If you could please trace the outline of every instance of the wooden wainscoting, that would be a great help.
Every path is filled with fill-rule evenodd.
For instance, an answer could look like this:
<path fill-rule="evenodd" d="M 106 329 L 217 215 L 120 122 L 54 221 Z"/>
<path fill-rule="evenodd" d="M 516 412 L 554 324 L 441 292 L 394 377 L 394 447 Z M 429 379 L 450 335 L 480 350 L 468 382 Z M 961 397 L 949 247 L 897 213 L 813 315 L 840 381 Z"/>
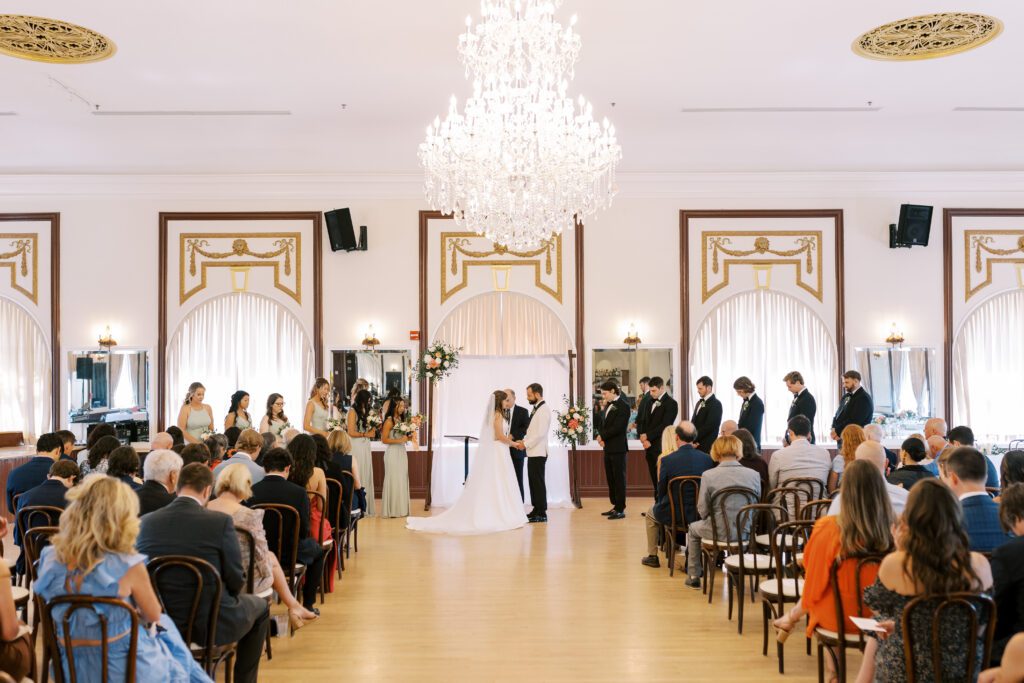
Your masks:
<path fill-rule="evenodd" d="M 605 474 L 603 450 L 583 450 L 577 452 L 579 463 L 579 487 L 581 497 L 608 498 L 608 489 Z M 628 497 L 645 497 L 653 499 L 653 487 L 651 483 L 644 451 L 639 449 L 628 452 L 626 481 Z"/>

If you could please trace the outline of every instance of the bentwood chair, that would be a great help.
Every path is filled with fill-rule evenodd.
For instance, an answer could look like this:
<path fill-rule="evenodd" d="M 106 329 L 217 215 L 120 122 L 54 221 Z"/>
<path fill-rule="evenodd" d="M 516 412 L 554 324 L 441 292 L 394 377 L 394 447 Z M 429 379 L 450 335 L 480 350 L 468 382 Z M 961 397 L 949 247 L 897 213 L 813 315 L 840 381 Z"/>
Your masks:
<path fill-rule="evenodd" d="M 343 483 L 336 479 L 328 478 L 326 480 L 328 494 L 327 499 L 328 508 L 325 515 L 331 525 L 337 569 L 339 581 L 342 577 L 344 566 L 343 540 L 346 532 L 341 528 L 342 522 L 342 511 L 344 491 Z"/>
<path fill-rule="evenodd" d="M 827 652 L 832 662 L 840 683 L 845 683 L 847 677 L 846 660 L 846 649 L 852 647 L 864 652 L 867 640 L 863 632 L 855 628 L 851 629 L 847 621 L 847 613 L 839 583 L 839 573 L 845 569 L 854 571 L 855 588 L 856 592 L 854 596 L 848 596 L 855 606 L 857 615 L 865 614 L 864 591 L 870 581 L 865 581 L 864 570 L 874 565 L 876 574 L 884 555 L 865 554 L 846 558 L 838 557 L 830 568 L 830 585 L 834 597 L 837 631 L 817 627 L 814 632 L 817 641 L 818 671 L 819 683 L 824 683 L 824 654 Z"/>
<path fill-rule="evenodd" d="M 738 634 L 742 635 L 745 597 L 745 581 L 750 581 L 750 596 L 753 603 L 756 590 L 754 582 L 756 577 L 771 575 L 774 567 L 774 558 L 769 554 L 757 553 L 756 543 L 752 540 L 756 533 L 773 534 L 778 525 L 789 520 L 787 509 L 779 505 L 759 503 L 745 506 L 738 511 L 735 527 L 739 530 L 751 530 L 747 535 L 740 534 L 737 539 L 738 545 L 737 551 L 726 558 L 724 564 L 728 586 L 728 619 L 732 618 L 734 589 L 737 594 L 738 622 L 737 621 Z"/>
<path fill-rule="evenodd" d="M 926 595 L 915 598 L 906 605 L 901 616 L 905 660 L 908 683 L 955 680 L 974 681 L 978 673 L 988 667 L 991 656 L 996 618 L 996 606 L 993 598 L 983 593 L 955 592 L 947 595 Z M 950 655 L 957 654 L 967 645 L 966 671 L 949 671 L 946 662 Z M 921 643 L 917 638 L 913 626 L 917 622 L 917 615 L 923 612 L 928 621 L 930 638 Z M 963 630 L 955 629 L 951 617 L 958 612 L 966 616 L 967 628 Z M 982 644 L 982 653 L 979 661 L 977 644 Z M 950 647 L 954 642 L 960 647 Z M 931 671 L 925 669 L 929 663 Z"/>
<path fill-rule="evenodd" d="M 666 556 L 669 567 L 670 576 L 674 576 L 676 550 L 680 543 L 684 543 L 689 524 L 686 518 L 686 502 L 688 495 L 692 506 L 695 510 L 699 497 L 701 476 L 678 476 L 668 481 L 668 496 L 670 512 L 670 523 L 666 525 L 659 523 L 666 542 Z"/>
<path fill-rule="evenodd" d="M 758 494 L 746 487 L 732 486 L 720 489 L 712 494 L 708 506 L 710 516 L 712 537 L 701 540 L 701 555 L 704 581 L 702 585 L 708 596 L 708 604 L 712 602 L 718 557 L 724 553 L 730 554 L 740 552 L 742 547 L 741 534 L 746 534 L 749 530 L 740 530 L 735 526 L 736 516 L 729 511 L 738 512 L 742 507 L 758 503 Z"/>
<path fill-rule="evenodd" d="M 783 522 L 769 535 L 770 553 L 773 559 L 773 577 L 761 582 L 758 589 L 762 597 L 763 627 L 763 655 L 767 656 L 770 622 L 782 616 L 786 611 L 786 606 L 799 602 L 803 591 L 802 569 L 797 559 L 798 551 L 803 548 L 813 529 L 813 522 L 799 520 Z M 780 674 L 784 673 L 784 654 L 783 643 L 777 643 L 777 650 Z"/>
<path fill-rule="evenodd" d="M 112 638 L 117 635 L 109 632 L 108 618 L 98 606 L 105 605 L 107 611 L 122 609 L 127 613 L 130 620 L 130 631 L 127 636 L 129 644 L 125 666 L 127 682 L 134 682 L 135 676 L 139 617 L 134 607 L 121 599 L 83 595 L 60 595 L 43 604 L 44 647 L 54 662 L 53 670 L 55 683 L 78 683 L 78 677 L 75 664 L 75 649 L 79 647 L 96 648 L 96 641 L 78 641 L 70 629 L 75 614 L 81 610 L 91 611 L 100 628 L 101 636 L 99 643 L 102 664 L 100 672 L 91 672 L 87 680 L 110 681 L 108 664 L 110 660 L 109 646 Z M 65 607 L 58 630 L 52 615 L 61 607 Z M 64 669 L 65 663 L 67 667 L 67 677 Z"/>
<path fill-rule="evenodd" d="M 308 494 L 311 508 L 315 505 L 320 508 L 320 523 L 317 529 L 311 530 L 314 538 L 320 546 L 324 560 L 321 567 L 321 574 L 318 580 L 320 600 L 322 605 L 325 601 L 325 586 L 329 570 L 329 564 L 328 559 L 334 551 L 333 529 L 331 537 L 327 535 L 328 516 L 327 497 L 317 492 L 311 490 Z"/>
<path fill-rule="evenodd" d="M 294 507 L 282 504 L 265 503 L 252 505 L 254 509 L 264 510 L 263 524 L 269 549 L 274 552 L 288 581 L 289 590 L 297 596 L 299 587 L 304 577 L 306 569 L 305 565 L 298 563 L 298 548 L 300 529 L 300 514 Z"/>
<path fill-rule="evenodd" d="M 355 487 L 354 484 L 355 481 L 353 473 L 344 470 L 343 475 L 348 484 L 345 488 L 346 492 L 343 498 L 341 519 L 344 523 L 345 529 L 345 538 L 344 542 L 346 559 L 349 557 L 350 542 L 351 540 L 351 548 L 358 553 L 358 523 L 362 516 L 362 511 L 353 509 L 353 503 Z"/>
<path fill-rule="evenodd" d="M 240 541 L 248 551 L 248 561 L 246 569 L 246 593 L 255 595 L 266 600 L 269 606 L 274 597 L 273 587 L 267 589 L 259 593 L 255 593 L 255 565 L 256 545 L 254 536 L 247 530 L 236 527 L 236 534 L 238 534 Z M 272 635 L 268 628 L 265 648 L 268 661 L 272 659 L 272 645 L 271 641 Z"/>

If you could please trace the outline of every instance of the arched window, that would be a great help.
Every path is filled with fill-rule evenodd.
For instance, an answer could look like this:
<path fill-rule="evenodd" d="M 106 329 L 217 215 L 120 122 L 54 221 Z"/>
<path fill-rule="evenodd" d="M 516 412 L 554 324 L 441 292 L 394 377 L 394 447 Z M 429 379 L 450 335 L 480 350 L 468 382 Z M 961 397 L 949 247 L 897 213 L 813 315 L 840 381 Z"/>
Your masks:
<path fill-rule="evenodd" d="M 0 297 L 0 398 L 0 430 L 22 432 L 29 441 L 50 430 L 51 420 L 51 362 L 49 345 L 38 325 L 28 312 L 8 299 Z"/>

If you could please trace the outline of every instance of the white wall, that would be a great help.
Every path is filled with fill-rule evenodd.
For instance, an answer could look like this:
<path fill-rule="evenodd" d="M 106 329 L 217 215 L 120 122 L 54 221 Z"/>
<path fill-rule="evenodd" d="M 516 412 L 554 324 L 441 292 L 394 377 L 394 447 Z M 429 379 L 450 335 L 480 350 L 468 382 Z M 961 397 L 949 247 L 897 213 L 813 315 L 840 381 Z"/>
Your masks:
<path fill-rule="evenodd" d="M 629 323 L 635 320 L 644 343 L 676 347 L 674 375 L 679 378 L 679 209 L 843 209 L 845 221 L 847 358 L 853 346 L 880 343 L 894 320 L 901 326 L 909 343 L 941 349 L 943 340 L 942 247 L 942 207 L 1024 207 L 1024 173 L 867 173 L 787 174 L 690 174 L 621 177 L 620 194 L 610 211 L 587 223 L 585 243 L 585 333 L 588 348 L 620 345 Z M 425 207 L 417 177 L 401 176 L 0 176 L 0 212 L 53 211 L 61 213 L 61 332 L 63 349 L 94 347 L 98 332 L 108 323 L 121 345 L 155 349 L 157 342 L 158 214 L 162 211 L 322 210 L 350 206 L 355 224 L 369 226 L 369 252 L 332 253 L 324 234 L 324 350 L 356 346 L 371 321 L 384 347 L 410 346 L 409 331 L 418 328 L 418 211 Z M 935 205 L 930 246 L 926 248 L 888 250 L 888 228 L 903 202 Z"/>

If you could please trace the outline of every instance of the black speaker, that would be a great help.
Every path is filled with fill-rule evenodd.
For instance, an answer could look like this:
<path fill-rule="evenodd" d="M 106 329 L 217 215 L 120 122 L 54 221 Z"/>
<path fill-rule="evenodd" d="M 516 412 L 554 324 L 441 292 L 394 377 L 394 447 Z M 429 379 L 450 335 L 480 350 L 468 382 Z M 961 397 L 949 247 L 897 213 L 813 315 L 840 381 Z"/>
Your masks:
<path fill-rule="evenodd" d="M 360 226 L 359 243 L 358 249 L 361 251 L 366 251 L 368 247 L 367 226 Z"/>
<path fill-rule="evenodd" d="M 920 246 L 928 246 L 933 209 L 931 206 L 904 204 L 901 205 L 898 225 L 890 225 L 890 248 Z"/>
<path fill-rule="evenodd" d="M 332 251 L 352 251 L 358 248 L 356 240 L 350 210 L 346 208 L 324 212 Z"/>
<path fill-rule="evenodd" d="M 93 372 L 93 361 L 91 357 L 85 356 L 76 358 L 76 377 L 81 380 L 85 379 L 92 380 Z"/>

